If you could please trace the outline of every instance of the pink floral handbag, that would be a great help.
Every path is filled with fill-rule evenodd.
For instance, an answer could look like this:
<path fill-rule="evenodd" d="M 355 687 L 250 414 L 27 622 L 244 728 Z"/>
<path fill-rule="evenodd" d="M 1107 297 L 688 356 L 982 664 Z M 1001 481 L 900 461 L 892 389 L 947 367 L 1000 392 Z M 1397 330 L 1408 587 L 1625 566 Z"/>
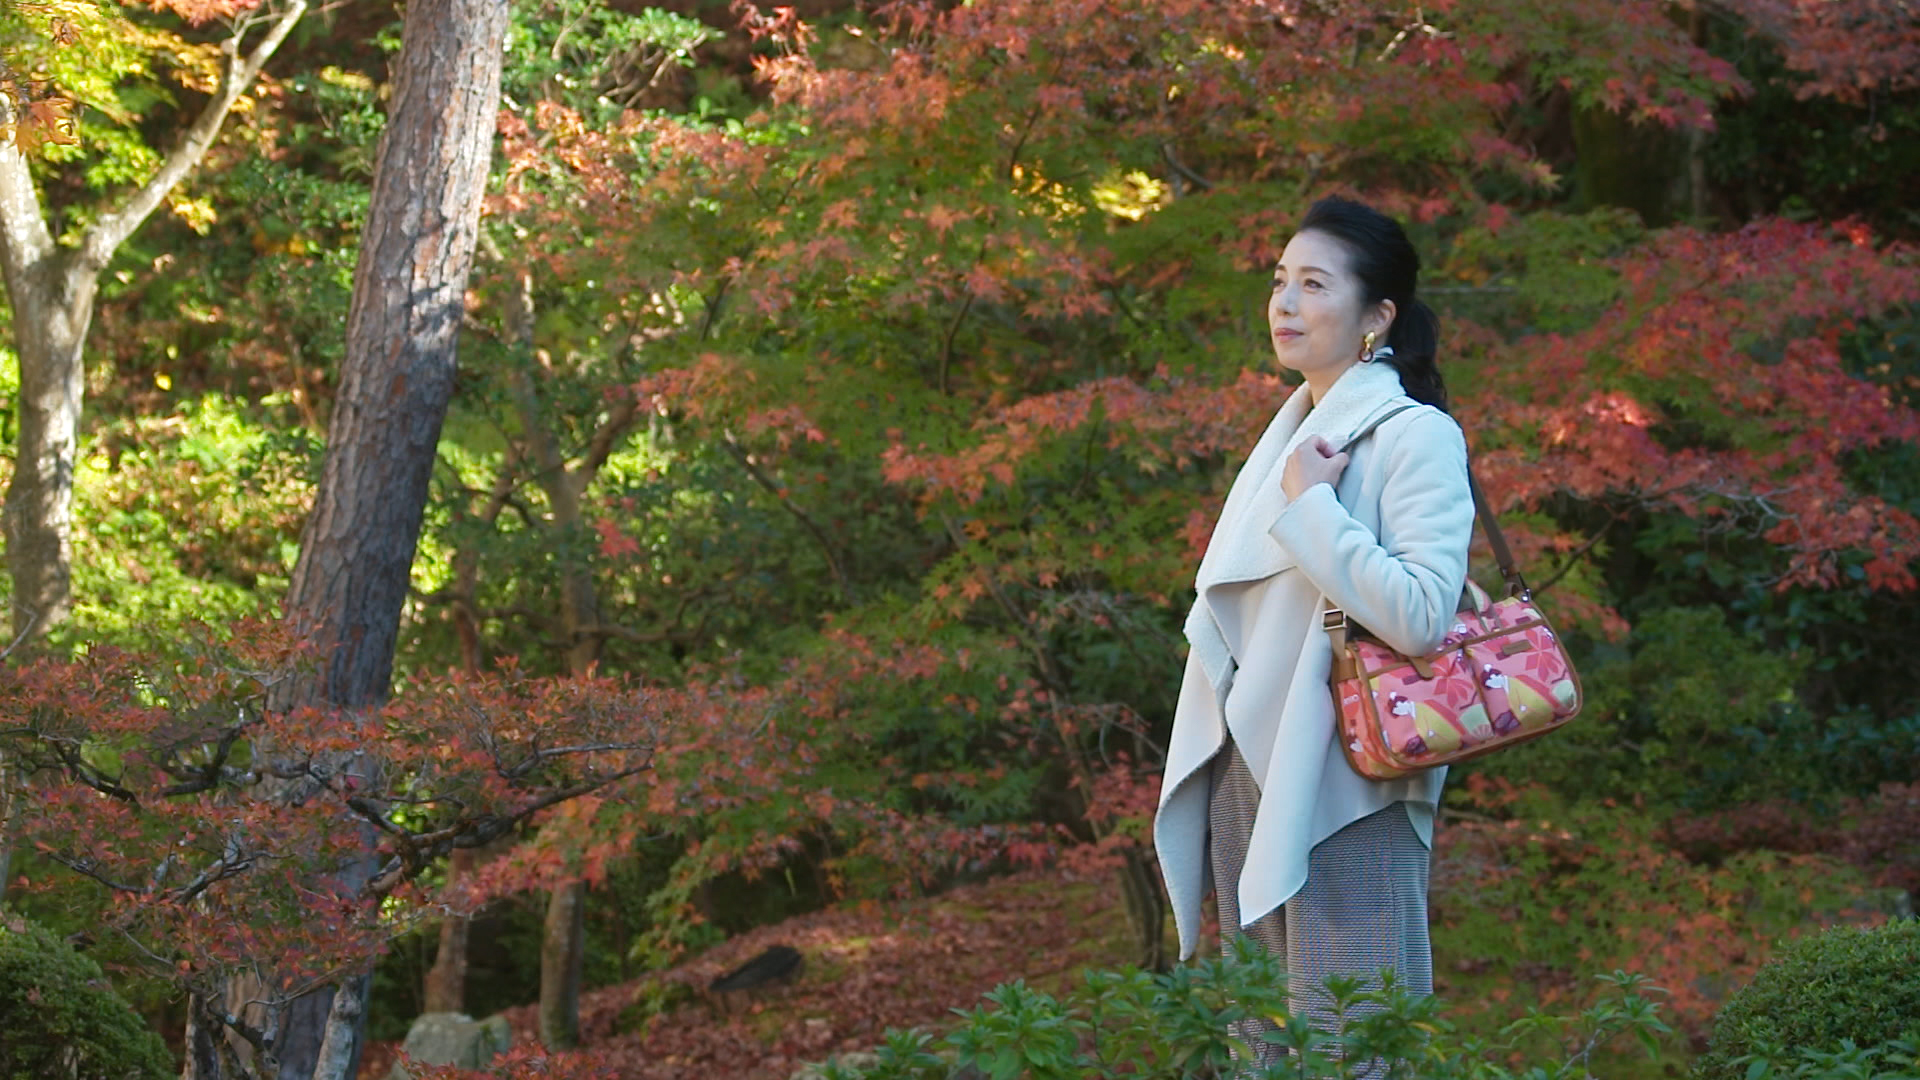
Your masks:
<path fill-rule="evenodd" d="M 1331 681 L 1343 750 L 1354 771 L 1373 780 L 1391 780 L 1424 769 L 1457 763 L 1538 737 L 1573 720 L 1583 703 L 1580 682 L 1562 645 L 1522 579 L 1492 511 L 1469 473 L 1469 483 L 1478 516 L 1508 587 L 1508 596 L 1496 602 L 1469 580 L 1454 624 L 1436 653 L 1411 657 L 1397 652 L 1349 622 L 1338 608 L 1324 613 L 1334 651 Z M 1378 427 L 1378 420 L 1348 441 L 1345 451 Z"/>

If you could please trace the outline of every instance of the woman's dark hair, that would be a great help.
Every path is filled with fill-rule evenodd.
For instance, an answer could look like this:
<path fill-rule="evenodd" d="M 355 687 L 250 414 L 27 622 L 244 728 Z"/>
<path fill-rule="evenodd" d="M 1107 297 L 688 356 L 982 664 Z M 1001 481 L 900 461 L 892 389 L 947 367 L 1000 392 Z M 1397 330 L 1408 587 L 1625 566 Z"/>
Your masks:
<path fill-rule="evenodd" d="M 1314 202 L 1298 227 L 1299 232 L 1315 231 L 1339 241 L 1349 253 L 1351 268 L 1362 284 L 1368 305 L 1389 299 L 1397 309 L 1386 342 L 1394 351 L 1387 361 L 1397 369 L 1405 391 L 1416 400 L 1447 411 L 1447 394 L 1436 362 L 1438 321 L 1433 311 L 1414 295 L 1421 260 L 1399 223 L 1363 203 L 1332 195 Z"/>

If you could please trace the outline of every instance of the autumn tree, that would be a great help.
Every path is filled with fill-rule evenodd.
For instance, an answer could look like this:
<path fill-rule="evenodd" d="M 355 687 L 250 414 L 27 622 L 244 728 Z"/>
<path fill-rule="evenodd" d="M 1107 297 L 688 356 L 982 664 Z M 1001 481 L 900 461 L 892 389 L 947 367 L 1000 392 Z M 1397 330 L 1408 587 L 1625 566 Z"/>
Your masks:
<path fill-rule="evenodd" d="M 167 50 L 181 58 L 181 81 L 207 98 L 164 154 L 136 143 L 135 152 L 112 171 L 143 177 L 132 190 L 94 206 L 48 206 L 43 200 L 43 184 L 20 139 L 0 142 L 0 263 L 9 299 L 20 383 L 17 452 L 5 499 L 4 522 L 12 590 L 12 626 L 16 635 L 35 636 L 65 619 L 70 608 L 71 500 L 84 387 L 83 352 L 101 275 L 120 248 L 200 164 L 225 122 L 307 9 L 306 0 L 279 0 L 266 6 L 248 2 L 155 4 L 196 25 L 219 19 L 229 31 L 216 45 L 198 45 L 173 34 L 141 30 L 111 7 L 87 5 L 45 13 L 46 29 L 8 62 L 33 73 L 120 126 L 138 120 L 117 98 L 117 83 L 151 64 L 149 50 Z M 115 148 L 117 143 L 95 141 L 85 129 L 62 138 L 76 146 L 44 155 L 50 163 Z M 0 124 L 26 130 L 15 110 L 45 108 L 7 94 Z M 13 23 L 35 8 L 24 6 L 6 16 Z M 87 43 L 82 49 L 61 47 L 77 39 Z"/>
<path fill-rule="evenodd" d="M 1857 105 L 1878 96 L 1920 89 L 1920 30 L 1910 9 L 1897 0 L 1860 0 L 1847 4 L 1828 4 L 1810 0 L 1719 0 L 1719 5 L 1743 18 L 1756 30 L 1784 45 L 1788 67 L 1808 77 L 1796 90 L 1803 96 L 1831 96 Z"/>
<path fill-rule="evenodd" d="M 324 987 L 354 983 L 394 936 L 435 915 L 468 913 L 484 896 L 453 890 L 433 896 L 413 883 L 455 850 L 471 850 L 514 835 L 576 799 L 626 792 L 650 773 L 666 733 L 695 718 L 700 702 L 599 679 L 540 680 L 516 673 L 415 680 L 394 703 L 350 712 L 325 702 L 282 708 L 274 699 L 316 676 L 328 659 L 281 625 L 251 624 L 216 633 L 199 628 L 181 654 L 163 659 L 99 647 L 77 661 L 43 659 L 17 668 L 0 689 L 0 743 L 36 796 L 17 820 L 24 839 L 60 873 L 36 878 L 29 895 L 85 922 L 104 954 L 188 997 L 187 1077 L 271 1080 L 297 1067 L 299 1006 Z M 314 1076 L 350 1078 L 351 1014 L 336 1005 Z M 252 987 L 244 1011 L 223 1006 L 235 983 Z M 269 796 L 290 783 L 302 786 L 299 802 Z"/>
<path fill-rule="evenodd" d="M 306 525 L 286 607 L 289 622 L 301 635 L 322 644 L 327 660 L 316 676 L 280 689 L 276 708 L 314 705 L 356 712 L 376 706 L 388 696 L 396 640 L 440 431 L 452 387 L 456 347 L 497 111 L 506 8 L 504 0 L 416 2 L 408 7 L 390 110 L 377 155 L 369 216 L 362 237 L 348 319 L 346 360 L 329 430 L 327 457 L 314 507 Z M 350 1075 L 359 1054 L 369 976 L 363 974 L 295 1001 L 279 1030 L 274 1052 L 282 1077 L 336 1080 Z M 364 888 L 377 869 L 366 855 L 353 855 L 339 871 L 350 892 Z M 244 1015 L 258 988 L 244 979 L 228 992 L 232 1009 Z M 350 754 L 375 773 L 381 769 L 379 745 L 367 745 Z M 309 794 L 297 778 L 273 795 L 277 801 L 299 802 Z"/>

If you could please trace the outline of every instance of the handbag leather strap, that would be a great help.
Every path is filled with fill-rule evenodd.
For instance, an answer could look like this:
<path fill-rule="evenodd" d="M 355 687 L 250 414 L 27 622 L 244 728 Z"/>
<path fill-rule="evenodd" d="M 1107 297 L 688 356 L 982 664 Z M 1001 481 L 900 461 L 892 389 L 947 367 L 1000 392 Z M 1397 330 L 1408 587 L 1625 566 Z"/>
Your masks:
<path fill-rule="evenodd" d="M 1478 520 L 1487 537 L 1499 569 L 1511 595 L 1531 599 L 1531 591 L 1519 572 L 1511 550 L 1499 526 L 1497 518 L 1473 474 L 1469 463 L 1467 470 L 1469 487 Z M 1407 404 L 1390 410 L 1371 421 L 1349 438 L 1339 449 L 1339 453 L 1349 453 L 1355 445 L 1369 436 L 1384 422 L 1399 414 L 1420 407 L 1416 404 Z"/>

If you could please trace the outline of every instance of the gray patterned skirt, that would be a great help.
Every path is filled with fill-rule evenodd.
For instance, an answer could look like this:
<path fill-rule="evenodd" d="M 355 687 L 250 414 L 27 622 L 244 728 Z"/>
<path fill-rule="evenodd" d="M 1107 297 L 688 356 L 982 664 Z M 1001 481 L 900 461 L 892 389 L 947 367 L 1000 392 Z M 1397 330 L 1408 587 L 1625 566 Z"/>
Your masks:
<path fill-rule="evenodd" d="M 1265 949 L 1286 961 L 1291 1011 L 1310 1018 L 1317 1029 L 1332 1032 L 1339 1026 L 1322 986 L 1328 975 L 1345 974 L 1366 977 L 1375 986 L 1380 969 L 1393 967 L 1399 984 L 1416 994 L 1432 993 L 1432 961 L 1426 909 L 1430 854 L 1414 830 L 1403 803 L 1397 802 L 1341 829 L 1310 850 L 1307 882 L 1285 904 L 1240 929 Z M 1237 891 L 1259 802 L 1259 786 L 1230 738 L 1210 768 L 1209 855 L 1225 951 L 1240 924 Z M 1235 1035 L 1258 1049 L 1257 1066 L 1279 1060 L 1282 1051 L 1260 1038 L 1276 1025 L 1255 1017 L 1235 1025 Z"/>

